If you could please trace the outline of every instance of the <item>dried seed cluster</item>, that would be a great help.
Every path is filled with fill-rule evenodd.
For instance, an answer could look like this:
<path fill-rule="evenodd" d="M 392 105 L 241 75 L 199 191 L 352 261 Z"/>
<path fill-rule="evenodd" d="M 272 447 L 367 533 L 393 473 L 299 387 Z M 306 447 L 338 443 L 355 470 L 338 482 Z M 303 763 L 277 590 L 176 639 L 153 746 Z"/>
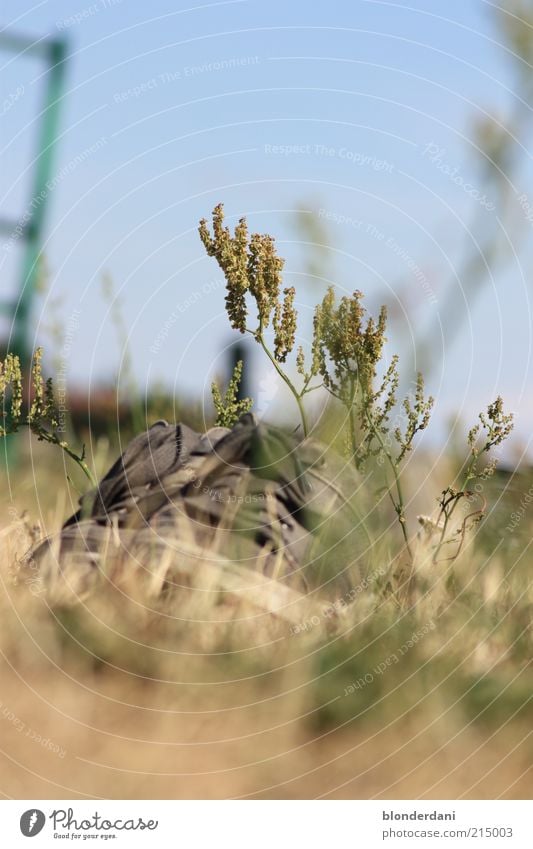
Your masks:
<path fill-rule="evenodd" d="M 241 415 L 251 410 L 253 402 L 250 398 L 245 398 L 238 401 L 238 395 L 240 383 L 242 377 L 243 361 L 238 361 L 234 369 L 232 377 L 223 396 L 216 382 L 213 382 L 211 386 L 212 395 L 216 413 L 216 426 L 231 427 L 234 425 Z"/>
<path fill-rule="evenodd" d="M 243 333 L 247 332 L 248 307 L 246 297 L 248 292 L 256 302 L 258 327 L 252 331 L 256 337 L 261 336 L 272 320 L 275 332 L 274 346 L 274 357 L 279 362 L 285 362 L 287 355 L 294 348 L 297 316 L 294 306 L 295 291 L 293 287 L 285 288 L 281 299 L 283 260 L 277 255 L 274 240 L 270 235 L 254 233 L 249 239 L 246 218 L 240 218 L 232 237 L 228 227 L 224 226 L 223 204 L 218 204 L 213 211 L 213 232 L 211 236 L 205 218 L 200 221 L 199 233 L 208 255 L 215 257 L 225 276 L 227 289 L 225 303 L 231 326 Z"/>

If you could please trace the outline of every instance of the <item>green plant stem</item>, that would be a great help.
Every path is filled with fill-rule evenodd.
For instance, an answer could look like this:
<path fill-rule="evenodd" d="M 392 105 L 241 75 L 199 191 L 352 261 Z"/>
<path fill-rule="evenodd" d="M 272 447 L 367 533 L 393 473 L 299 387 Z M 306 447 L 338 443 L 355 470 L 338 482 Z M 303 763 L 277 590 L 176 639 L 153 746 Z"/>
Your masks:
<path fill-rule="evenodd" d="M 59 446 L 70 458 L 76 462 L 90 482 L 92 487 L 96 487 L 97 483 L 82 455 L 81 457 L 73 451 L 67 444 L 63 444 L 54 434 L 44 430 L 34 430 L 31 425 L 31 423 L 27 423 L 27 425 L 34 434 L 40 439 L 49 443 Z"/>
<path fill-rule="evenodd" d="M 66 447 L 60 446 L 65 453 L 75 461 L 82 470 L 90 482 L 92 487 L 96 488 L 97 482 L 86 463 L 77 455 L 70 448 Z"/>
<path fill-rule="evenodd" d="M 355 411 L 352 405 L 349 412 L 349 415 L 350 441 L 351 441 L 353 458 L 355 456 L 357 451 L 356 438 L 356 432 Z"/>
<path fill-rule="evenodd" d="M 300 397 L 302 397 L 306 394 L 310 392 L 315 388 L 317 388 L 318 387 L 313 387 L 309 388 L 309 384 L 312 378 L 312 375 L 309 375 L 307 379 L 305 381 L 300 393 L 299 392 Z"/>
<path fill-rule="evenodd" d="M 371 432 L 377 440 L 391 468 L 393 473 L 397 496 L 396 502 L 388 489 L 395 508 L 404 538 L 406 549 L 412 561 L 413 556 L 410 544 L 405 514 L 403 492 L 397 465 L 384 443 L 379 428 L 376 427 L 368 410 L 368 406 L 366 402 L 364 388 L 359 380 L 362 396 L 364 412 Z"/>
<path fill-rule="evenodd" d="M 448 527 L 454 511 L 461 497 L 465 495 L 466 491 L 466 487 L 472 476 L 472 470 L 478 458 L 478 454 L 472 457 L 468 467 L 462 485 L 453 501 L 449 512 L 447 509 L 447 504 L 441 507 L 441 513 L 444 516 L 442 529 L 438 541 L 433 558 L 433 563 L 435 563 L 445 540 Z"/>
<path fill-rule="evenodd" d="M 356 384 L 353 378 L 351 378 L 350 385 L 350 396 L 349 419 L 350 439 L 352 446 L 353 457 L 355 458 L 357 452 L 356 437 L 355 403 L 356 389 Z"/>

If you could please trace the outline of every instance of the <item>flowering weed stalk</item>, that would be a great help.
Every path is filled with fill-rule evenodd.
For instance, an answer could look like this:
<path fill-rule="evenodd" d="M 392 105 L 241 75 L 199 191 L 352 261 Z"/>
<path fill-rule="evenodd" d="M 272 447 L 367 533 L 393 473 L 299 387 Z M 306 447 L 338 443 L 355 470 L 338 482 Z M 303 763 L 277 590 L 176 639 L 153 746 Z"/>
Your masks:
<path fill-rule="evenodd" d="M 358 290 L 336 302 L 334 287 L 329 287 L 321 303 L 315 307 L 311 348 L 307 358 L 301 345 L 297 349 L 295 366 L 301 381 L 298 388 L 284 368 L 288 355 L 294 350 L 297 328 L 294 287 L 283 287 L 282 276 L 284 260 L 277 255 L 274 240 L 269 234 L 249 234 L 246 219 L 240 218 L 233 235 L 224 224 L 223 204 L 214 208 L 212 232 L 203 218 L 198 231 L 208 254 L 216 259 L 226 278 L 226 308 L 232 328 L 255 338 L 296 400 L 305 437 L 310 432 L 303 397 L 322 386 L 346 409 L 349 452 L 357 469 L 362 470 L 371 458 L 385 468 L 387 491 L 399 521 L 407 554 L 413 562 L 402 484 L 402 463 L 413 447 L 415 436 L 428 427 L 434 399 L 426 396 L 422 373 L 417 375 L 414 391 L 401 402 L 401 427 L 390 420 L 398 408 L 397 392 L 399 384 L 398 356 L 394 355 L 384 372 L 382 366 L 387 323 L 386 307 L 382 306 L 376 322 L 363 305 L 363 294 Z M 429 522 L 440 531 L 434 558 L 446 542 L 451 517 L 459 500 L 468 493 L 467 484 L 478 475 L 478 462 L 481 455 L 502 442 L 512 430 L 512 415 L 504 415 L 502 400 L 498 397 L 469 434 L 470 455 L 461 489 L 447 487 L 439 501 L 440 513 L 436 523 Z M 235 372 L 224 403 L 217 387 L 213 387 L 218 422 L 235 420 L 236 387 L 231 388 L 240 375 Z M 274 331 L 273 350 L 267 343 L 265 332 L 272 323 Z M 249 295 L 255 304 L 257 316 L 255 321 L 249 317 Z M 478 444 L 481 428 L 486 434 L 485 442 Z"/>
<path fill-rule="evenodd" d="M 376 457 L 387 465 L 393 477 L 393 484 L 386 487 L 398 518 L 408 553 L 411 555 L 400 472 L 400 466 L 405 456 L 412 448 L 416 434 L 428 427 L 433 397 L 425 399 L 423 377 L 418 373 L 414 401 L 406 397 L 402 404 L 406 422 L 404 429 L 397 427 L 393 430 L 389 419 L 397 403 L 396 392 L 399 384 L 398 357 L 394 355 L 377 388 L 378 367 L 382 359 L 387 319 L 386 307 L 382 306 L 377 322 L 367 315 L 362 303 L 363 294 L 356 290 L 351 297 L 343 297 L 336 308 L 334 291 L 331 286 L 315 312 L 313 346 L 313 367 L 322 377 L 323 385 L 332 396 L 340 401 L 346 409 L 349 426 L 349 445 L 356 467 L 361 471 L 370 457 Z"/>
<path fill-rule="evenodd" d="M 378 366 L 382 359 L 387 317 L 386 308 L 382 306 L 377 322 L 371 317 L 367 318 L 361 291 L 355 291 L 351 297 L 343 297 L 336 307 L 334 290 L 331 286 L 314 313 L 312 345 L 308 364 L 303 348 L 299 345 L 296 357 L 296 369 L 301 379 L 299 390 L 282 366 L 294 348 L 297 326 L 297 313 L 294 307 L 295 289 L 282 287 L 283 260 L 277 255 L 273 238 L 268 235 L 253 234 L 249 239 L 246 218 L 240 218 L 233 236 L 224 224 L 223 205 L 219 204 L 213 211 L 213 231 L 211 235 L 204 218 L 200 222 L 199 233 L 208 255 L 215 257 L 225 276 L 227 286 L 226 307 L 231 326 L 243 333 L 250 333 L 261 346 L 296 400 L 300 414 L 304 435 L 308 436 L 309 428 L 303 401 L 305 395 L 322 386 L 346 408 L 350 448 L 356 468 L 361 469 L 370 457 L 379 455 L 385 459 L 393 475 L 393 487 L 387 487 L 409 551 L 409 544 L 399 467 L 406 453 L 411 450 L 415 435 L 428 425 L 433 398 L 424 399 L 423 377 L 418 375 L 414 404 L 407 398 L 403 403 L 407 423 L 404 432 L 396 427 L 394 434 L 397 450 L 393 450 L 387 438 L 390 430 L 390 415 L 396 404 L 396 392 L 399 383 L 398 357 L 393 358 L 378 388 L 376 384 Z M 249 327 L 247 294 L 252 296 L 257 308 L 257 326 Z M 272 320 L 274 331 L 274 349 L 270 351 L 264 333 Z"/>
<path fill-rule="evenodd" d="M 212 395 L 216 413 L 215 426 L 232 427 L 241 415 L 251 410 L 253 403 L 250 398 L 246 398 L 238 400 L 239 387 L 242 375 L 243 363 L 240 359 L 236 364 L 224 396 L 215 381 L 211 386 Z"/>
<path fill-rule="evenodd" d="M 297 322 L 297 313 L 294 306 L 295 289 L 291 287 L 282 288 L 282 272 L 284 261 L 277 255 L 274 240 L 270 235 L 253 234 L 249 238 L 246 218 L 239 219 L 233 237 L 228 228 L 224 226 L 223 204 L 218 204 L 213 211 L 213 234 L 209 232 L 206 220 L 202 219 L 199 226 L 200 237 L 209 256 L 215 257 L 226 278 L 226 309 L 232 327 L 242 333 L 250 333 L 262 348 L 280 377 L 288 387 L 296 401 L 300 414 L 304 435 L 308 436 L 309 428 L 302 398 L 316 387 L 309 386 L 314 374 L 304 375 L 303 385 L 298 389 L 282 366 L 294 348 Z M 255 302 L 257 313 L 255 326 L 251 326 L 246 295 L 250 295 Z M 274 349 L 270 349 L 265 336 L 266 331 L 271 324 L 274 330 Z M 304 353 L 299 348 L 298 359 L 299 364 Z"/>
<path fill-rule="evenodd" d="M 460 552 L 466 529 L 466 521 L 472 517 L 476 523 L 484 517 L 484 507 L 468 515 L 456 532 L 456 540 L 448 538 L 450 522 L 458 504 L 464 498 L 471 498 L 476 494 L 468 488 L 471 481 L 478 479 L 486 479 L 492 475 L 497 465 L 497 459 L 491 458 L 483 469 L 478 468 L 481 458 L 503 442 L 510 434 L 513 428 L 513 414 L 504 414 L 502 397 L 498 396 L 495 402 L 489 405 L 485 413 L 479 413 L 479 422 L 468 432 L 469 457 L 465 464 L 459 489 L 452 486 L 447 487 L 438 499 L 439 511 L 435 525 L 439 528 L 439 536 L 433 556 L 434 564 L 438 561 L 442 546 L 457 541 L 456 553 L 444 559 L 455 560 Z"/>

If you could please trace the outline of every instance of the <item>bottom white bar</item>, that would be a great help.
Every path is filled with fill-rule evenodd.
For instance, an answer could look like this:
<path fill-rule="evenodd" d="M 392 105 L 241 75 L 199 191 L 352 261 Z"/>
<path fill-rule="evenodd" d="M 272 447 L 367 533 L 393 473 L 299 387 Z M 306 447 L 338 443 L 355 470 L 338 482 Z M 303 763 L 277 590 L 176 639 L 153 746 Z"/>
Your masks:
<path fill-rule="evenodd" d="M 0 801 L 3 846 L 10 847 L 31 845 L 36 847 L 61 846 L 68 841 L 85 845 L 189 847 L 228 847 L 232 849 L 284 849 L 288 847 L 316 849 L 334 845 L 341 847 L 444 847 L 483 846 L 528 849 L 533 845 L 531 835 L 532 803 L 527 801 L 238 801 L 144 801 L 140 800 L 88 801 L 11 801 Z"/>

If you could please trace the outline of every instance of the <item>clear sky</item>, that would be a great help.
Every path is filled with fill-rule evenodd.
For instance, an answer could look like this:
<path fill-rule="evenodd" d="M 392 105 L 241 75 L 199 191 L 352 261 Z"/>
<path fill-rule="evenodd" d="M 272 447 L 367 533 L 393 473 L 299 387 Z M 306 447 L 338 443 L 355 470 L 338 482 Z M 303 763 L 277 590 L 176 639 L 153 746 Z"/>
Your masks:
<path fill-rule="evenodd" d="M 364 290 L 372 307 L 386 300 L 394 318 L 389 350 L 400 349 L 409 368 L 415 367 L 413 339 L 435 326 L 434 366 L 430 381 L 441 420 L 455 409 L 468 419 L 501 392 L 519 415 L 519 433 L 528 437 L 533 411 L 529 393 L 531 324 L 527 239 L 522 240 L 504 273 L 494 274 L 478 299 L 465 297 L 458 269 L 461 256 L 474 237 L 469 228 L 474 217 L 492 227 L 501 210 L 490 208 L 473 139 L 473 123 L 484 115 L 505 116 L 514 108 L 512 68 L 495 21 L 493 5 L 479 0 L 309 3 L 251 0 L 211 3 L 118 0 L 26 2 L 3 0 L 1 26 L 36 37 L 64 35 L 71 50 L 48 208 L 46 254 L 50 287 L 35 305 L 35 341 L 51 348 L 49 324 L 75 314 L 65 366 L 72 381 L 92 382 L 110 378 L 120 370 L 122 351 L 101 285 L 102 274 L 109 274 L 119 294 L 139 385 L 159 380 L 188 393 L 203 393 L 222 363 L 221 352 L 233 338 L 224 313 L 224 286 L 215 261 L 206 257 L 196 232 L 198 220 L 223 200 L 230 223 L 245 213 L 252 229 L 274 233 L 287 263 L 286 280 L 297 287 L 304 337 L 308 335 L 310 308 L 333 278 L 341 291 Z M 31 200 L 31 177 L 43 80 L 40 62 L 2 54 L 2 101 L 23 90 L 2 114 L 2 216 L 20 217 Z M 298 212 L 329 246 L 321 253 L 324 280 L 309 277 L 307 235 L 296 224 Z M 13 293 L 17 284 L 18 251 L 0 251 L 3 294 Z M 452 321 L 442 324 L 441 306 L 448 288 L 455 287 L 457 307 Z M 532 194 L 527 150 L 521 184 L 512 191 Z M 268 370 L 256 357 L 256 378 L 269 387 Z"/>

